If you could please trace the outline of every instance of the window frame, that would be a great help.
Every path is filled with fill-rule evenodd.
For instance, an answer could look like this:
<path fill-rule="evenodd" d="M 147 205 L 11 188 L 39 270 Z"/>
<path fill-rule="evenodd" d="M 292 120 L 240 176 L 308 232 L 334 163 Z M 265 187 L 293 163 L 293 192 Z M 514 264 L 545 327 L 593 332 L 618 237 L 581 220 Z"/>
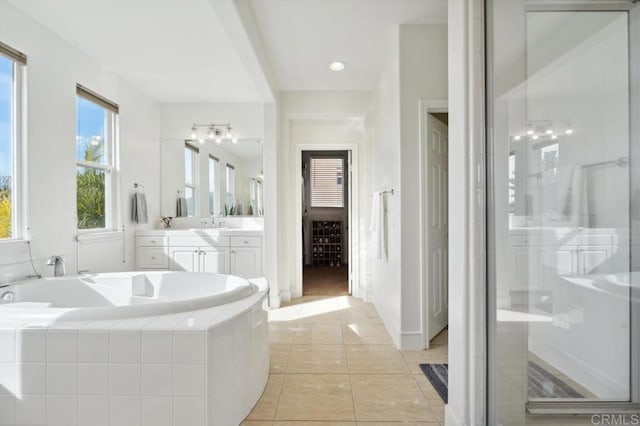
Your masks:
<path fill-rule="evenodd" d="M 226 197 L 225 201 L 225 205 L 230 209 L 236 205 L 236 200 L 235 195 L 236 197 L 235 186 L 235 166 L 229 163 L 226 163 L 225 174 L 226 191 L 225 192 Z M 232 176 L 231 183 L 229 177 L 231 171 Z"/>
<path fill-rule="evenodd" d="M 28 232 L 27 207 L 28 199 L 27 195 L 26 133 L 26 78 L 27 56 L 0 41 L 0 55 L 12 62 L 12 74 L 13 78 L 11 92 L 12 109 L 11 132 L 11 206 L 11 237 L 0 239 L 0 244 L 24 240 L 29 238 Z"/>
<path fill-rule="evenodd" d="M 185 144 L 185 150 L 191 151 L 192 157 L 192 183 L 187 183 L 186 178 L 186 171 L 185 169 L 184 194 L 185 200 L 187 199 L 186 197 L 187 193 L 186 192 L 187 188 L 191 189 L 194 198 L 193 203 L 193 214 L 189 214 L 187 202 L 187 217 L 196 217 L 199 215 L 197 214 L 199 205 L 197 193 L 199 185 L 199 158 L 200 150 L 198 147 L 187 141 Z"/>
<path fill-rule="evenodd" d="M 216 210 L 219 215 L 219 198 L 221 197 L 216 196 L 219 192 L 219 173 L 220 159 L 209 153 L 208 165 L 209 183 L 209 211 L 212 216 L 216 214 Z M 213 196 L 213 204 L 212 201 L 212 194 Z M 213 170 L 211 169 L 213 164 Z"/>
<path fill-rule="evenodd" d="M 76 159 L 75 163 L 76 171 L 80 167 L 87 169 L 100 170 L 104 172 L 105 178 L 105 226 L 100 228 L 79 228 L 77 210 L 77 176 L 75 181 L 76 187 L 76 230 L 78 234 L 97 233 L 109 231 L 117 231 L 120 225 L 121 220 L 118 213 L 120 196 L 119 173 L 119 106 L 115 103 L 90 90 L 80 84 L 76 84 L 76 103 L 81 98 L 105 109 L 105 123 L 103 147 L 105 159 L 103 163 L 88 162 Z M 76 130 L 80 119 L 76 111 Z"/>

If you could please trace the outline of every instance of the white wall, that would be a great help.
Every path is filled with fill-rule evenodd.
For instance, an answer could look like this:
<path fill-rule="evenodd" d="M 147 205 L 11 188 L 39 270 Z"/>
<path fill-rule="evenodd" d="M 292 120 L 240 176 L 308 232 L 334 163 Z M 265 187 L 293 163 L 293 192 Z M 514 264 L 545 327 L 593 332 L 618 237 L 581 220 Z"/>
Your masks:
<path fill-rule="evenodd" d="M 373 99 L 373 110 L 371 114 L 372 131 L 370 155 L 370 189 L 374 191 L 394 189 L 394 195 L 388 195 L 384 197 L 387 218 L 386 227 L 388 260 L 368 259 L 367 274 L 371 298 L 396 346 L 400 346 L 401 320 L 401 219 L 400 204 L 401 195 L 400 180 L 400 90 L 399 33 L 395 33 L 395 39 L 382 70 Z M 371 220 L 368 214 L 367 221 Z"/>
<path fill-rule="evenodd" d="M 421 155 L 420 146 L 421 141 L 419 99 L 446 99 L 448 95 L 447 64 L 447 25 L 400 25 L 400 65 L 401 169 L 401 188 L 409 189 L 405 197 L 400 190 L 401 207 L 402 241 L 401 247 L 402 293 L 401 316 L 402 346 L 407 349 L 423 349 L 423 317 L 421 303 L 423 299 L 421 271 L 421 242 L 420 227 L 421 197 L 415 191 L 419 186 Z"/>
<path fill-rule="evenodd" d="M 279 234 L 282 239 L 282 245 L 279 251 L 280 291 L 285 300 L 292 296 L 299 296 L 296 292 L 296 256 L 300 250 L 297 246 L 297 234 L 302 231 L 297 229 L 295 203 L 301 171 L 296 169 L 296 144 L 325 144 L 332 149 L 339 149 L 340 144 L 357 144 L 360 157 L 359 178 L 363 183 L 367 168 L 362 159 L 366 156 L 367 147 L 365 141 L 364 117 L 370 110 L 371 101 L 369 92 L 351 92 L 347 91 L 337 92 L 280 92 L 280 124 L 282 131 L 278 148 L 279 152 L 278 167 L 282 174 L 278 177 L 278 185 L 281 190 L 279 194 L 279 217 L 282 222 Z M 358 203 L 362 212 L 369 189 L 360 185 L 360 199 L 354 199 L 353 203 Z M 360 240 L 366 237 L 366 218 L 360 217 Z M 359 255 L 362 266 L 366 261 L 366 252 Z M 367 284 L 361 275 L 360 286 L 364 288 Z"/>
<path fill-rule="evenodd" d="M 145 185 L 150 217 L 157 216 L 159 209 L 159 154 L 158 143 L 159 111 L 155 103 L 110 72 L 7 3 L 2 1 L 0 5 L 0 40 L 28 55 L 27 78 L 27 129 L 28 209 L 26 216 L 34 256 L 42 273 L 51 274 L 51 270 L 43 265 L 43 259 L 53 254 L 63 254 L 69 272 L 76 272 L 75 172 L 76 82 L 120 104 L 120 119 L 121 203 L 125 229 L 124 246 L 121 235 L 92 245 L 83 245 L 79 254 L 82 269 L 111 271 L 133 269 L 134 225 L 130 219 L 130 195 L 133 190 L 133 181 Z M 28 261 L 26 244 L 2 242 L 0 246 L 0 273 L 6 280 L 31 272 L 23 262 Z M 92 252 L 101 253 L 93 257 Z"/>

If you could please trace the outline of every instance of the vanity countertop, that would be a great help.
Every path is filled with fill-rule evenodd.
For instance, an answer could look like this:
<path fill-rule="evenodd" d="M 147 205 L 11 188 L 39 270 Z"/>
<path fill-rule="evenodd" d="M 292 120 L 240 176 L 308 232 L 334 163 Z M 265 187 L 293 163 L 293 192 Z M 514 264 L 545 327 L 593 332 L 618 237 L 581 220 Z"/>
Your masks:
<path fill-rule="evenodd" d="M 168 229 L 141 230 L 137 232 L 136 235 L 141 236 L 182 236 L 199 235 L 222 236 L 263 236 L 263 229 L 257 228 L 203 228 L 181 229 L 173 229 Z"/>

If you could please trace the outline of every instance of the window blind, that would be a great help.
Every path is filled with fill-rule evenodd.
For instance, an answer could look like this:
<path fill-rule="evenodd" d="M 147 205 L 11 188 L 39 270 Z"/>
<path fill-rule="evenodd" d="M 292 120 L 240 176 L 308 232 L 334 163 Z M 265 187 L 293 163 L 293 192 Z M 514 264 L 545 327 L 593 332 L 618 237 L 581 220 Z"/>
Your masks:
<path fill-rule="evenodd" d="M 344 160 L 341 158 L 311 158 L 311 168 L 310 172 L 311 176 L 311 207 L 323 207 L 344 208 Z"/>
<path fill-rule="evenodd" d="M 76 84 L 76 91 L 77 95 L 86 99 L 98 105 L 115 113 L 119 113 L 119 106 L 115 103 L 102 96 L 80 84 Z"/>
<path fill-rule="evenodd" d="M 26 55 L 19 51 L 1 42 L 0 43 L 0 53 L 18 63 L 26 66 L 27 60 Z"/>

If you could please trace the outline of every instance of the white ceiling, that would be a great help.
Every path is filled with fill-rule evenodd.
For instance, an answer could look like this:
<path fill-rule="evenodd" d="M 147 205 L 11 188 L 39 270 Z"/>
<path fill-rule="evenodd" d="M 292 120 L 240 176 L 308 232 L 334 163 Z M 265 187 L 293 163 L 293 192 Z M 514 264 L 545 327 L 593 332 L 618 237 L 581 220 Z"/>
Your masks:
<path fill-rule="evenodd" d="M 132 85 L 159 102 L 241 102 L 261 100 L 253 82 L 245 70 L 216 14 L 208 0 L 89 0 L 9 0 L 12 4 L 109 69 L 119 74 Z"/>
<path fill-rule="evenodd" d="M 393 43 L 393 28 L 399 24 L 426 23 L 445 23 L 447 19 L 447 0 L 250 0 L 271 63 L 274 69 L 280 90 L 370 90 L 375 87 L 383 62 Z M 328 70 L 328 63 L 339 60 L 347 63 L 346 69 L 339 73 Z"/>

